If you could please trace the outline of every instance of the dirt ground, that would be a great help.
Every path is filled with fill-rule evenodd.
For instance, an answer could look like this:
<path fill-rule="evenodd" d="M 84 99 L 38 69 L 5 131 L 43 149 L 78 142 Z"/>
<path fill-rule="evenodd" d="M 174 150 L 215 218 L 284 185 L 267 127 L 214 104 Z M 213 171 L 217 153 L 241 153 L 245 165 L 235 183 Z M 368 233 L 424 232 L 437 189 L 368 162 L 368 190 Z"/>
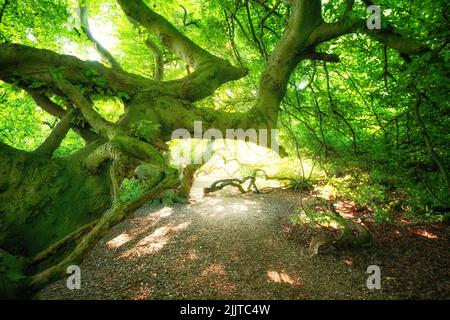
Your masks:
<path fill-rule="evenodd" d="M 145 207 L 139 210 L 135 219 L 125 221 L 110 230 L 109 234 L 97 244 L 81 265 L 81 290 L 68 290 L 64 279 L 49 285 L 36 295 L 36 299 L 450 299 L 450 228 L 445 225 L 432 225 L 428 224 L 407 226 L 374 223 L 365 216 L 364 222 L 374 237 L 373 247 L 366 249 L 338 251 L 334 249 L 323 250 L 318 256 L 309 257 L 308 245 L 312 233 L 307 227 L 293 226 L 289 217 L 299 206 L 299 194 L 292 191 L 278 191 L 267 194 L 255 194 L 241 195 L 229 189 L 203 197 L 202 188 L 207 183 L 199 181 L 193 191 L 193 198 L 190 204 L 177 204 L 170 207 L 154 206 Z M 370 265 L 380 266 L 382 274 L 382 290 L 369 290 L 365 284 L 369 275 L 365 272 Z M 357 218 L 365 213 L 359 213 L 349 204 L 339 202 L 338 209 Z"/>

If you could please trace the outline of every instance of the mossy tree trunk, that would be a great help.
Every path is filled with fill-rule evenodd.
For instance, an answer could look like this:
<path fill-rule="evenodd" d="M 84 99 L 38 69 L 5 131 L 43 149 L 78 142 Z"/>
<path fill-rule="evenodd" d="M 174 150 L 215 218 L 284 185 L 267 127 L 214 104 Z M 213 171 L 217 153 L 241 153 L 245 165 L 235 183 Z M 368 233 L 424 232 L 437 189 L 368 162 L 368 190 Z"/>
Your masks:
<path fill-rule="evenodd" d="M 285 94 L 288 81 L 293 71 L 302 60 L 309 59 L 335 62 L 339 60 L 333 55 L 318 52 L 314 49 L 321 43 L 349 33 L 358 32 L 366 33 L 407 55 L 422 53 L 426 48 L 415 41 L 400 37 L 391 30 L 371 32 L 365 29 L 366 20 L 350 21 L 344 17 L 335 23 L 324 23 L 321 14 L 321 2 L 317 0 L 291 0 L 291 14 L 284 34 L 268 60 L 265 70 L 261 73 L 259 90 L 252 110 L 246 113 L 232 113 L 195 107 L 196 102 L 213 94 L 217 88 L 226 83 L 246 76 L 247 69 L 239 68 L 201 48 L 140 0 L 117 0 L 121 7 L 133 22 L 140 25 L 159 40 L 161 44 L 188 64 L 193 72 L 179 80 L 166 82 L 142 77 L 122 70 L 103 47 L 100 52 L 111 68 L 96 62 L 80 60 L 72 56 L 60 55 L 50 51 L 17 44 L 0 44 L 0 80 L 12 83 L 27 91 L 42 109 L 62 120 L 42 146 L 33 152 L 22 152 L 0 142 L 0 288 L 0 295 L 11 297 L 32 292 L 63 275 L 68 265 L 80 262 L 85 254 L 110 227 L 125 218 L 141 205 L 168 189 L 181 188 L 186 195 L 194 172 L 189 172 L 187 181 L 180 180 L 180 174 L 169 168 L 166 158 L 167 146 L 173 131 L 180 128 L 194 132 L 194 121 L 202 121 L 205 126 L 221 130 L 224 134 L 226 129 L 271 129 L 277 126 L 279 105 Z M 142 197 L 128 204 L 118 204 L 118 185 L 141 163 L 151 163 L 161 172 L 155 176 Z M 99 94 L 120 97 L 128 96 L 125 113 L 117 123 L 108 122 L 94 110 L 92 99 Z M 51 156 L 71 127 L 87 142 L 85 147 L 67 158 L 55 158 Z M 132 126 L 145 119 L 161 126 L 156 135 L 144 138 L 133 134 Z M 53 96 L 62 97 L 66 103 L 62 107 L 51 100 Z M 85 32 L 89 33 L 87 17 L 83 16 Z M 353 10 L 351 0 L 347 10 Z"/>

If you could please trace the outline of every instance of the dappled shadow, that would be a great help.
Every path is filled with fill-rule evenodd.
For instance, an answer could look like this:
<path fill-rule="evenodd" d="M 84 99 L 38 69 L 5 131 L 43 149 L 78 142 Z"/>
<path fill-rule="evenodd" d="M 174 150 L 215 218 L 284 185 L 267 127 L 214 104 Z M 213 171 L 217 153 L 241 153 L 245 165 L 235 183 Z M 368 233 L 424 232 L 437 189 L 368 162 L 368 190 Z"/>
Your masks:
<path fill-rule="evenodd" d="M 448 254 L 448 229 L 438 228 L 429 225 L 404 227 L 377 224 L 371 220 L 368 212 L 360 212 L 355 208 L 344 205 L 338 208 L 346 215 L 356 219 L 362 219 L 374 236 L 374 245 L 371 249 L 334 251 L 310 258 L 307 249 L 310 238 L 307 227 L 292 226 L 289 216 L 299 208 L 298 194 L 288 191 L 264 195 L 240 195 L 236 197 L 222 197 L 220 193 L 210 196 L 196 199 L 187 205 L 174 205 L 170 207 L 149 207 L 141 209 L 136 218 L 122 223 L 111 230 L 106 238 L 98 243 L 82 265 L 83 286 L 80 291 L 68 291 L 63 280 L 55 283 L 44 290 L 46 298 L 83 299 L 372 299 L 446 296 L 449 291 L 446 273 L 450 264 Z M 366 270 L 369 265 L 380 265 L 383 273 L 383 290 L 370 292 L 365 286 L 367 278 Z M 427 282 L 438 283 L 433 289 Z"/>
<path fill-rule="evenodd" d="M 302 284 L 302 280 L 299 278 L 290 276 L 286 271 L 276 271 L 272 270 L 267 272 L 267 274 L 269 281 L 277 283 L 285 283 L 294 286 L 298 286 Z"/>
<path fill-rule="evenodd" d="M 190 225 L 190 222 L 186 222 L 176 225 L 172 223 L 159 228 L 154 231 L 149 235 L 140 240 L 134 247 L 126 251 L 120 255 L 120 258 L 134 258 L 155 253 L 161 251 L 165 245 L 169 242 L 171 234 L 185 229 Z"/>

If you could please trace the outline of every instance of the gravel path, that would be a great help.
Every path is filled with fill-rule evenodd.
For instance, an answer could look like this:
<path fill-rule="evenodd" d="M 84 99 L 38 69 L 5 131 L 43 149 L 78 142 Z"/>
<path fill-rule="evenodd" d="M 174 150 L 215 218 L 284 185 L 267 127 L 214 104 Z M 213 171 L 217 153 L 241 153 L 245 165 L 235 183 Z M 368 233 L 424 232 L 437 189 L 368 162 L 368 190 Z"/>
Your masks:
<path fill-rule="evenodd" d="M 369 265 L 383 262 L 383 258 L 373 250 L 367 253 L 344 252 L 324 254 L 310 258 L 307 253 L 307 235 L 292 228 L 289 217 L 298 206 L 298 193 L 283 191 L 260 195 L 252 194 L 243 196 L 227 189 L 219 193 L 202 198 L 201 189 L 208 183 L 199 181 L 194 190 L 192 203 L 185 205 L 175 205 L 171 207 L 145 207 L 139 210 L 135 219 L 125 221 L 110 230 L 109 234 L 97 244 L 81 265 L 82 286 L 80 290 L 68 290 L 64 279 L 48 286 L 37 295 L 36 299 L 380 299 L 417 297 L 424 289 L 418 287 L 417 292 L 402 288 L 402 279 L 394 277 L 384 282 L 383 290 L 370 291 L 366 287 L 366 270 Z M 435 296 L 448 297 L 448 280 L 444 285 L 430 293 Z M 447 260 L 442 264 L 442 269 L 449 270 Z M 438 272 L 435 277 L 443 277 Z"/>

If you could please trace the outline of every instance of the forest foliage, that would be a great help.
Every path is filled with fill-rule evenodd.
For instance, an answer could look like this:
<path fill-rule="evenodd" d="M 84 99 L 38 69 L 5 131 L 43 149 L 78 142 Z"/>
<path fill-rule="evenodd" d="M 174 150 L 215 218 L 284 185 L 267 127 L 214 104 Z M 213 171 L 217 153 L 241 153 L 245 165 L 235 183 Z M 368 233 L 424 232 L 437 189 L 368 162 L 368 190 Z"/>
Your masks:
<path fill-rule="evenodd" d="M 334 196 L 348 198 L 363 206 L 371 208 L 379 221 L 390 221 L 399 213 L 419 219 L 438 220 L 449 218 L 450 114 L 448 95 L 448 72 L 449 4 L 445 1 L 383 1 L 377 1 L 383 11 L 383 24 L 389 22 L 399 32 L 423 42 L 439 56 L 438 62 L 432 52 L 410 59 L 364 35 L 351 34 L 320 45 L 320 50 L 339 56 L 339 63 L 305 60 L 299 64 L 290 79 L 287 92 L 282 102 L 280 115 L 281 143 L 301 167 L 303 162 L 314 163 L 314 174 L 300 170 L 294 172 L 304 179 L 310 179 L 312 184 L 331 187 Z M 198 102 L 199 106 L 220 110 L 249 111 L 258 89 L 258 80 L 270 54 L 282 35 L 289 10 L 281 1 L 202 0 L 166 1 L 145 1 L 200 46 L 236 65 L 249 68 L 249 75 L 238 81 L 226 84 L 213 95 Z M 78 18 L 78 0 L 0 0 L 0 43 L 19 43 L 91 60 L 101 60 L 83 31 Z M 90 25 L 95 36 L 117 60 L 124 70 L 148 77 L 153 77 L 155 62 L 143 40 L 143 31 L 128 20 L 114 0 L 90 0 L 89 5 Z M 0 83 L 0 140 L 21 150 L 33 150 L 41 144 L 59 121 L 38 107 L 32 99 L 15 84 Z M 106 87 L 95 100 L 95 109 L 107 120 L 116 121 L 124 111 L 122 99 L 127 99 L 127 93 L 114 97 Z M 165 80 L 175 80 L 186 74 L 186 64 L 167 50 L 163 50 Z M 346 1 L 323 0 L 322 13 L 327 21 L 335 21 L 344 13 Z M 71 130 L 54 156 L 58 157 L 73 153 L 84 145 L 84 141 Z M 357 0 L 351 15 L 366 16 L 366 6 Z M 131 190 L 131 195 L 124 195 L 124 200 L 140 190 L 138 185 L 127 180 L 125 187 Z M 92 79 L 100 88 L 103 80 L 92 73 Z M 268 15 L 267 8 L 276 8 L 276 14 Z M 35 82 L 31 85 L 38 89 L 42 84 Z"/>

